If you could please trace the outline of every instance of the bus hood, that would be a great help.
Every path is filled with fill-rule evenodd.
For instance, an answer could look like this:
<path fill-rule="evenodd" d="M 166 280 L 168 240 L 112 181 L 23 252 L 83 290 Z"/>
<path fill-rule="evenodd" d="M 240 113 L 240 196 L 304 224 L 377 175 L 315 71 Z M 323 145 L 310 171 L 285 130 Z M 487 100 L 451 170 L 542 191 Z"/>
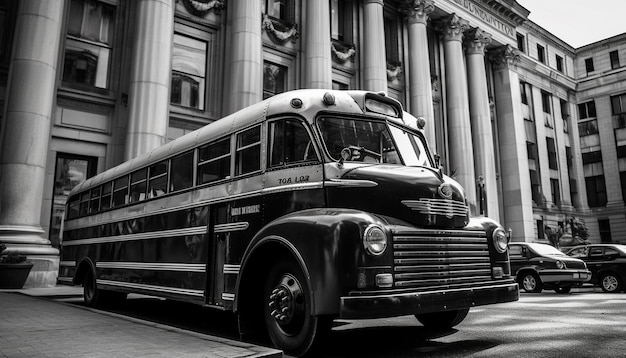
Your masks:
<path fill-rule="evenodd" d="M 336 179 L 327 180 L 328 206 L 349 207 L 399 219 L 419 227 L 464 228 L 469 221 L 469 209 L 466 203 L 463 189 L 458 183 L 434 169 L 423 167 L 412 167 L 375 164 L 377 165 L 334 167 L 326 173 L 336 174 Z M 334 176 L 329 174 L 326 178 Z"/>

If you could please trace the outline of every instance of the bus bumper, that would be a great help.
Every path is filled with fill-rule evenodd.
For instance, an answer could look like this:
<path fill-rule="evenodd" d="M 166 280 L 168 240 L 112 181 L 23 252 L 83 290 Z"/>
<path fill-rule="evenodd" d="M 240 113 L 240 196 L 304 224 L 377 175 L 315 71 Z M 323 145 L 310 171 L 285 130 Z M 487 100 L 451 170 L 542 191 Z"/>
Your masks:
<path fill-rule="evenodd" d="M 341 298 L 340 318 L 349 319 L 379 318 L 462 309 L 483 305 L 517 301 L 519 297 L 518 283 L 509 282 L 469 288 L 450 289 L 433 291 L 407 292 L 392 294 L 368 295 L 349 296 Z"/>

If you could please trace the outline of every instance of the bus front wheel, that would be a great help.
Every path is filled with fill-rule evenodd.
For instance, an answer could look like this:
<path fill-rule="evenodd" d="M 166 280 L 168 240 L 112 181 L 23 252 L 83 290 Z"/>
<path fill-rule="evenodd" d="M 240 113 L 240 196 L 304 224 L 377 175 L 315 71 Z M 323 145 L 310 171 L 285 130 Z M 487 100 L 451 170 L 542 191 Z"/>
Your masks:
<path fill-rule="evenodd" d="M 270 337 L 274 345 L 291 355 L 298 356 L 305 354 L 311 347 L 316 336 L 317 330 L 323 326 L 317 316 L 311 315 L 311 292 L 307 281 L 299 265 L 292 261 L 286 261 L 277 264 L 270 270 L 264 291 L 264 319 Z"/>

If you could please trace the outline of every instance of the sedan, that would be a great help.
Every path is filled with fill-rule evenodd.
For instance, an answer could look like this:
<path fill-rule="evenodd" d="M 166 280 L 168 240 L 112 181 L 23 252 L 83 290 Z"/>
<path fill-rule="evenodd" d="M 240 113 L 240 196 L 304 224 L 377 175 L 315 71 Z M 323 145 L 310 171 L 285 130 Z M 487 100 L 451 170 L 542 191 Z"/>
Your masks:
<path fill-rule="evenodd" d="M 567 255 L 584 260 L 592 273 L 591 282 L 601 287 L 604 292 L 619 292 L 624 290 L 624 283 L 626 279 L 626 245 L 616 244 L 591 244 L 587 245 L 574 247 L 567 251 Z"/>
<path fill-rule="evenodd" d="M 511 271 L 519 285 L 524 291 L 537 293 L 542 291 L 544 287 L 553 289 L 556 293 L 568 293 L 573 286 L 579 286 L 591 279 L 591 273 L 588 269 L 584 261 L 566 255 L 554 247 L 546 244 L 521 242 L 510 242 L 509 249 Z"/>

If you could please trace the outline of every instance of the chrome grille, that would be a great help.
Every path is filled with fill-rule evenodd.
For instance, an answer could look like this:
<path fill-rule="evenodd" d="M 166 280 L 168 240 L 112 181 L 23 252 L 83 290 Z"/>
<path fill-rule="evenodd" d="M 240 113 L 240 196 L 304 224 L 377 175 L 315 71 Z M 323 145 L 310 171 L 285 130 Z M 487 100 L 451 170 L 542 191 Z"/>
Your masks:
<path fill-rule="evenodd" d="M 426 231 L 416 230 L 416 232 L 395 233 L 393 238 L 394 258 L 394 278 L 395 286 L 400 288 L 411 287 L 429 287 L 459 285 L 490 280 L 491 276 L 490 260 L 487 239 L 484 232 L 473 233 L 464 231 Z"/>
<path fill-rule="evenodd" d="M 431 215 L 442 215 L 447 217 L 460 216 L 466 216 L 468 213 L 468 207 L 465 203 L 453 200 L 447 199 L 425 198 L 417 200 L 403 200 L 400 202 L 412 210 L 417 211 L 422 214 Z"/>

